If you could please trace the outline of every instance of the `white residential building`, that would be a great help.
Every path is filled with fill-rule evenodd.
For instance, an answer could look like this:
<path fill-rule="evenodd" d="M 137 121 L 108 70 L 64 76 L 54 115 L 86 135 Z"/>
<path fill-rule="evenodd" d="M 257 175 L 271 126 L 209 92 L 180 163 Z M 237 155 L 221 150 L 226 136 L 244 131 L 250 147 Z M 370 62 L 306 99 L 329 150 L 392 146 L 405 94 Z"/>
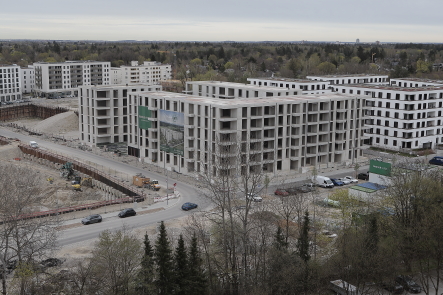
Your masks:
<path fill-rule="evenodd" d="M 34 88 L 35 84 L 35 72 L 34 68 L 30 67 L 26 68 L 21 68 L 20 71 L 21 80 L 22 84 L 22 89 L 21 87 L 22 94 L 28 94 L 33 93 Z"/>
<path fill-rule="evenodd" d="M 172 74 L 171 65 L 153 61 L 145 61 L 143 64 L 139 64 L 138 61 L 132 61 L 130 66 L 122 66 L 119 68 L 112 68 L 112 74 L 113 76 L 112 81 L 116 84 L 122 84 L 126 85 L 137 84 L 141 83 L 153 85 L 159 84 L 161 80 L 162 81 L 171 80 Z"/>
<path fill-rule="evenodd" d="M 19 100 L 22 97 L 21 90 L 20 67 L 16 65 L 0 65 L 0 101 L 3 102 Z"/>
<path fill-rule="evenodd" d="M 52 63 L 40 62 L 34 63 L 32 67 L 35 69 L 35 91 L 37 95 L 50 98 L 72 94 L 73 95 L 77 95 L 78 87 L 85 85 L 110 85 L 111 81 L 110 76 L 110 62 L 88 61 L 66 61 L 68 62 L 56 63 Z"/>
<path fill-rule="evenodd" d="M 364 84 L 368 83 L 373 84 L 388 84 L 388 75 L 381 75 L 359 74 L 350 75 L 335 75 L 307 76 L 306 78 L 311 80 L 320 81 L 328 81 L 332 85 L 356 84 Z"/>
<path fill-rule="evenodd" d="M 215 176 L 225 173 L 232 175 L 239 175 L 248 171 L 264 171 L 271 174 L 283 172 L 305 172 L 314 167 L 323 167 L 349 163 L 362 156 L 364 121 L 365 98 L 360 96 L 335 94 L 315 95 L 285 95 L 269 97 L 215 98 L 204 95 L 200 96 L 163 92 L 130 92 L 128 96 L 128 113 L 129 117 L 128 134 L 129 153 L 139 157 L 144 161 L 186 174 L 208 171 Z M 229 171 L 220 171 L 214 163 L 218 154 L 231 163 L 236 155 L 236 147 L 240 147 L 244 164 L 234 167 Z"/>
<path fill-rule="evenodd" d="M 128 128 L 133 124 L 128 117 L 128 104 L 127 100 L 128 94 L 140 91 L 161 91 L 161 85 L 151 85 L 140 84 L 127 86 L 122 85 L 100 86 L 83 86 L 79 87 L 79 93 L 78 97 L 79 103 L 79 125 L 80 137 L 83 142 L 90 146 L 94 146 L 112 143 L 125 142 L 128 140 Z"/>
<path fill-rule="evenodd" d="M 443 143 L 443 86 L 407 87 L 387 86 L 362 84 L 360 85 L 334 85 L 334 91 L 341 94 L 362 95 L 367 96 L 366 103 L 368 118 L 365 123 L 367 134 L 370 138 L 369 144 L 390 149 L 410 149 L 433 148 L 438 144 Z"/>
<path fill-rule="evenodd" d="M 264 86 L 258 86 L 247 84 L 217 81 L 193 81 L 191 82 L 187 82 L 184 93 L 196 96 L 202 96 L 214 98 L 229 99 L 256 98 L 272 97 L 273 96 L 297 95 L 299 91 L 292 89 L 284 89 L 276 87 Z"/>
<path fill-rule="evenodd" d="M 420 79 L 418 78 L 391 78 L 390 81 L 390 85 L 392 86 L 405 87 L 416 87 L 435 86 L 443 86 L 443 81 L 441 80 Z"/>
<path fill-rule="evenodd" d="M 297 90 L 301 94 L 322 94 L 329 93 L 332 91 L 328 88 L 331 82 L 327 81 L 319 81 L 307 80 L 284 78 L 247 78 L 251 85 L 262 86 L 269 86 L 274 87 L 285 88 L 289 90 Z"/>

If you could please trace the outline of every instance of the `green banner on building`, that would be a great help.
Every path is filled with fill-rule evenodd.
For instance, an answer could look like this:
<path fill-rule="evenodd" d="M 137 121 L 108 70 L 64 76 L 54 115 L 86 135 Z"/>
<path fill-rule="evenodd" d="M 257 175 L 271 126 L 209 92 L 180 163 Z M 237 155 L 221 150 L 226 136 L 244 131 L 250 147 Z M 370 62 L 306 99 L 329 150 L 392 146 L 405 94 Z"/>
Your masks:
<path fill-rule="evenodd" d="M 147 130 L 147 129 L 151 128 L 151 126 L 152 122 L 149 120 L 152 116 L 151 110 L 144 106 L 138 106 L 138 124 L 139 128 Z"/>
<path fill-rule="evenodd" d="M 391 172 L 391 165 L 390 163 L 382 162 L 383 161 L 370 160 L 370 163 L 369 172 L 372 173 L 386 176 L 390 176 Z"/>

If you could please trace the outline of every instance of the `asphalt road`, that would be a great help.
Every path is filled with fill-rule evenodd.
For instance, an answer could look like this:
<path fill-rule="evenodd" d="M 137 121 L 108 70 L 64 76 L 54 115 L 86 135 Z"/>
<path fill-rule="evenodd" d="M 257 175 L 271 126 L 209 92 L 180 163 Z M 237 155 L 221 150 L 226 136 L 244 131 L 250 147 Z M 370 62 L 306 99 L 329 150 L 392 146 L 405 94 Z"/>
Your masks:
<path fill-rule="evenodd" d="M 111 229 L 109 230 L 120 228 L 124 225 L 128 228 L 133 228 L 142 227 L 162 221 L 173 219 L 187 215 L 192 213 L 181 210 L 180 204 L 187 202 L 193 202 L 199 204 L 199 208 L 204 209 L 210 204 L 200 196 L 197 190 L 193 187 L 176 179 L 169 179 L 169 183 L 177 183 L 176 189 L 181 193 L 181 200 L 178 206 L 172 206 L 164 210 L 157 212 L 124 219 L 112 218 L 108 219 L 104 219 L 102 223 L 79 227 L 65 230 L 59 241 L 60 246 L 63 246 L 95 238 L 97 238 L 102 230 Z M 107 168 L 131 175 L 141 173 L 148 177 L 159 180 L 161 185 L 165 185 L 167 177 L 162 175 L 110 159 L 99 156 L 87 151 L 84 151 L 42 140 L 41 138 L 20 134 L 0 127 L 0 136 L 18 139 L 25 143 L 27 143 L 32 140 L 36 141 L 40 147 L 75 158 L 95 163 L 106 172 Z"/>

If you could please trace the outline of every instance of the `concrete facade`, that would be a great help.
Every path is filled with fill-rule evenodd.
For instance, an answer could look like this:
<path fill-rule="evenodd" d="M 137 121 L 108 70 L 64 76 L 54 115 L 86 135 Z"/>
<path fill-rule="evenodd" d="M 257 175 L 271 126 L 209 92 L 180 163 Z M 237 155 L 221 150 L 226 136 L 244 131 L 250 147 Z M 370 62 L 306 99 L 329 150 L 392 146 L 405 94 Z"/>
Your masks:
<path fill-rule="evenodd" d="M 79 89 L 79 128 L 81 141 L 90 146 L 96 146 L 102 144 L 122 142 L 128 141 L 128 133 L 129 128 L 132 124 L 128 117 L 128 105 L 127 98 L 129 93 L 140 91 L 161 91 L 161 86 L 157 85 L 153 86 L 140 84 L 139 85 L 123 86 L 124 85 L 106 86 L 81 86 Z"/>
<path fill-rule="evenodd" d="M 69 61 L 61 63 L 53 63 L 39 62 L 32 64 L 35 71 L 35 91 L 39 96 L 51 98 L 68 95 L 77 95 L 78 87 L 92 85 L 110 85 L 111 81 L 110 76 L 110 62 L 88 61 Z"/>
<path fill-rule="evenodd" d="M 350 163 L 362 156 L 363 141 L 368 138 L 363 135 L 365 115 L 364 108 L 367 100 L 363 97 L 337 94 L 296 96 L 292 95 L 230 99 L 161 92 L 128 93 L 128 111 L 130 124 L 128 132 L 128 148 L 143 161 L 183 173 L 190 174 L 208 171 L 214 176 L 226 173 L 233 175 L 243 174 L 247 171 L 262 171 L 274 175 L 280 172 L 305 172 L 314 167 Z M 182 132 L 176 131 L 175 134 L 163 135 L 162 118 L 163 114 L 169 114 L 170 118 L 177 119 L 183 118 Z M 227 163 L 233 163 L 240 152 L 244 162 L 239 166 L 231 167 L 229 171 L 221 171 L 215 163 L 218 154 Z M 170 146 L 162 146 L 162 141 L 168 137 L 183 138 L 183 149 L 178 153 L 170 152 Z M 149 128 L 139 128 L 138 111 L 144 108 L 149 110 Z"/>
<path fill-rule="evenodd" d="M 138 61 L 132 61 L 130 66 L 122 66 L 119 68 L 112 68 L 112 77 L 111 81 L 115 84 L 122 84 L 127 85 L 137 84 L 144 83 L 142 84 L 156 85 L 160 84 L 160 80 L 161 81 L 171 80 L 172 74 L 171 65 L 153 61 L 146 61 L 142 64 L 139 64 Z"/>
<path fill-rule="evenodd" d="M 367 113 L 369 117 L 365 122 L 366 134 L 371 139 L 368 143 L 372 145 L 390 149 L 412 149 L 433 148 L 437 145 L 443 143 L 443 86 L 408 87 L 384 86 L 362 84 L 360 85 L 334 85 L 334 90 L 340 94 L 363 95 L 367 97 L 366 101 Z"/>
<path fill-rule="evenodd" d="M 264 86 L 263 87 L 254 85 L 228 82 L 214 81 L 196 81 L 192 82 L 187 82 L 185 90 L 183 92 L 190 95 L 224 99 L 234 99 L 259 98 L 290 95 L 297 95 L 299 91 L 291 89 L 289 90 L 276 87 Z"/>
<path fill-rule="evenodd" d="M 16 65 L 0 65 L 0 102 L 6 102 L 13 101 L 21 99 L 22 95 L 21 92 L 21 88 L 20 67 Z"/>
<path fill-rule="evenodd" d="M 314 76 L 314 75 L 305 77 L 308 79 L 318 81 L 328 81 L 332 85 L 356 84 L 364 84 L 368 83 L 375 84 L 388 84 L 388 75 L 381 75 L 359 74 L 353 75 L 332 75 Z"/>
<path fill-rule="evenodd" d="M 35 72 L 34 68 L 28 68 L 21 68 L 20 71 L 21 83 L 22 81 L 22 86 L 21 90 L 23 94 L 28 94 L 33 93 L 35 85 Z"/>
<path fill-rule="evenodd" d="M 332 91 L 328 88 L 331 82 L 327 81 L 319 81 L 295 79 L 283 78 L 247 78 L 251 85 L 262 86 L 267 86 L 283 88 L 294 90 L 296 90 L 301 94 L 322 94 L 329 93 Z"/>

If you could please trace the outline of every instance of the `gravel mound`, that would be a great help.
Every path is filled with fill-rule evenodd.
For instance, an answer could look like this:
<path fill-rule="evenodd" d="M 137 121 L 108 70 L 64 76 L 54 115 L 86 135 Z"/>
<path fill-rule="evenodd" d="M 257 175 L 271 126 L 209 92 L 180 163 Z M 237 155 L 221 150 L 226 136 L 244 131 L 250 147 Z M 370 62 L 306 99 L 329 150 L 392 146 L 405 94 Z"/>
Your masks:
<path fill-rule="evenodd" d="M 50 134 L 59 134 L 61 135 L 74 132 L 78 132 L 79 128 L 79 119 L 77 115 L 72 111 L 61 113 L 41 121 L 32 128 L 43 133 Z"/>

